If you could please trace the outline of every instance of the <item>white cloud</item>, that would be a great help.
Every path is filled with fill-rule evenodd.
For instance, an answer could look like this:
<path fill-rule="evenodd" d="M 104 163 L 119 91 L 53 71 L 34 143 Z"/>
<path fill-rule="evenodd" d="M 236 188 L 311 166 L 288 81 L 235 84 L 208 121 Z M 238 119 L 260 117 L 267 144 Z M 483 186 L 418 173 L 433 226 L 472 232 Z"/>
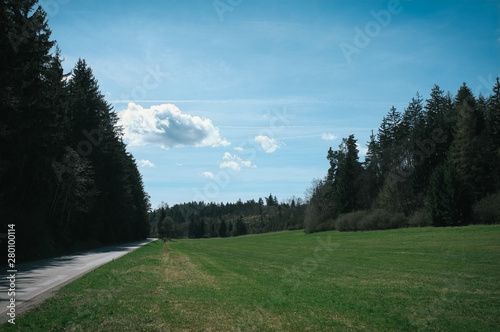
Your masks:
<path fill-rule="evenodd" d="M 213 173 L 209 172 L 210 171 L 204 171 L 206 172 L 202 172 L 202 174 L 205 178 L 210 179 L 214 179 L 214 177 Z"/>
<path fill-rule="evenodd" d="M 336 139 L 337 137 L 337 136 L 331 133 L 323 133 L 321 137 L 322 139 L 323 140 L 332 141 Z"/>
<path fill-rule="evenodd" d="M 231 155 L 230 153 L 226 152 L 223 157 L 223 160 L 220 165 L 220 168 L 229 168 L 235 171 L 239 171 L 240 169 L 244 167 L 249 168 L 253 168 L 257 167 L 251 163 L 253 162 L 242 160 L 239 156 L 235 155 Z"/>
<path fill-rule="evenodd" d="M 149 144 L 155 144 L 165 148 L 189 145 L 193 146 L 202 147 L 209 146 L 213 147 L 231 145 L 228 141 L 222 138 L 219 133 L 219 129 L 213 125 L 211 119 L 203 118 L 183 113 L 174 104 L 164 104 L 152 106 L 149 109 L 133 103 L 129 103 L 127 109 L 120 112 L 120 118 L 118 125 L 123 126 L 124 136 L 129 145 L 138 146 Z"/>
<path fill-rule="evenodd" d="M 241 147 L 234 147 L 234 150 L 242 152 L 240 151 L 244 151 L 245 150 Z"/>
<path fill-rule="evenodd" d="M 156 167 L 155 164 L 148 160 L 143 160 L 145 159 L 141 160 L 140 159 L 139 163 L 141 167 L 149 167 L 153 168 Z"/>
<path fill-rule="evenodd" d="M 366 156 L 367 152 L 368 152 L 368 148 L 366 147 L 361 146 L 359 143 L 356 143 L 357 149 L 358 147 L 359 155 L 362 156 Z"/>
<path fill-rule="evenodd" d="M 276 151 L 280 146 L 276 139 L 263 135 L 260 135 L 255 137 L 255 141 L 260 144 L 263 150 L 267 153 L 272 153 Z"/>

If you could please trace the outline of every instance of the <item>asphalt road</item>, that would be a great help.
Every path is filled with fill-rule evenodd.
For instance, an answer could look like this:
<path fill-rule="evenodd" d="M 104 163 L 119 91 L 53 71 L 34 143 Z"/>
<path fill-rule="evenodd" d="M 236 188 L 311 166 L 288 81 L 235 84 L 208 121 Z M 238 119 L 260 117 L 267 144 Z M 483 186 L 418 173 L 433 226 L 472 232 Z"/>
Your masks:
<path fill-rule="evenodd" d="M 15 298 L 15 316 L 17 321 L 18 315 L 38 305 L 53 294 L 55 290 L 100 266 L 120 257 L 156 239 L 148 239 L 141 241 L 106 247 L 86 252 L 21 264 L 15 265 L 15 272 L 5 267 L 0 272 L 0 323 L 6 322 L 12 317 L 9 317 L 11 299 Z M 10 288 L 12 280 L 11 275 L 15 275 L 15 295 L 9 297 Z"/>

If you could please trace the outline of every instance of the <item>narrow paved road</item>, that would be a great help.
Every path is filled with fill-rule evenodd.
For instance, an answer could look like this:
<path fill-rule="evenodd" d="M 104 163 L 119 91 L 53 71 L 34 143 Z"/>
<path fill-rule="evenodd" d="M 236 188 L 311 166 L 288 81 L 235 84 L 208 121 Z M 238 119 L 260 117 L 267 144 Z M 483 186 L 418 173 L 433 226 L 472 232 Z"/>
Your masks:
<path fill-rule="evenodd" d="M 4 266 L 0 272 L 0 324 L 5 322 L 11 318 L 8 314 L 11 309 L 6 306 L 10 305 L 11 298 L 15 298 L 15 307 L 16 321 L 19 314 L 26 311 L 39 304 L 44 300 L 51 296 L 55 290 L 98 267 L 124 255 L 157 239 L 148 239 L 141 241 L 106 247 L 86 252 L 55 258 L 37 261 L 16 265 L 14 273 L 8 273 L 8 268 Z M 15 296 L 9 296 L 10 278 L 11 274 L 15 274 Z"/>

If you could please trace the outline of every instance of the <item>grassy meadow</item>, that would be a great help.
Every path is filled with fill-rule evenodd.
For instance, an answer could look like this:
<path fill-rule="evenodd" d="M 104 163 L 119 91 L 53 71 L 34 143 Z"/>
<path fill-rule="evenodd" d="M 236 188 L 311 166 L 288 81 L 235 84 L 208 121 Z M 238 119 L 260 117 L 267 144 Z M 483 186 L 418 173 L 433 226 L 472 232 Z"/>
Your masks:
<path fill-rule="evenodd" d="M 327 232 L 307 235 L 300 231 L 283 232 L 219 239 L 177 240 L 166 243 L 157 241 L 99 268 L 61 289 L 41 306 L 16 318 L 16 325 L 4 324 L 0 330 L 53 331 L 359 331 L 500 331 L 500 225 L 451 228 L 420 228 L 349 233 Z"/>

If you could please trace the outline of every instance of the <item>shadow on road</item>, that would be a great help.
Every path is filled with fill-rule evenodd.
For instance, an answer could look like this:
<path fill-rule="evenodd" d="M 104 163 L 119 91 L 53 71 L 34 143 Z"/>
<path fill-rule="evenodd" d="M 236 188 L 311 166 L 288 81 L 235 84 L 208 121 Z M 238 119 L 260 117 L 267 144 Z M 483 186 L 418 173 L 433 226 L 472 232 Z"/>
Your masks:
<path fill-rule="evenodd" d="M 104 247 L 54 258 L 50 258 L 34 261 L 18 264 L 15 265 L 16 275 L 16 284 L 23 285 L 30 285 L 35 277 L 30 273 L 34 271 L 60 267 L 68 267 L 75 263 L 77 258 L 91 254 L 108 253 L 128 250 L 135 247 L 148 244 L 157 239 L 147 239 L 138 241 Z M 0 271 L 0 292 L 4 295 L 9 288 L 10 281 L 6 278 L 11 274 L 6 271 L 10 269 L 6 266 L 3 266 Z"/>

